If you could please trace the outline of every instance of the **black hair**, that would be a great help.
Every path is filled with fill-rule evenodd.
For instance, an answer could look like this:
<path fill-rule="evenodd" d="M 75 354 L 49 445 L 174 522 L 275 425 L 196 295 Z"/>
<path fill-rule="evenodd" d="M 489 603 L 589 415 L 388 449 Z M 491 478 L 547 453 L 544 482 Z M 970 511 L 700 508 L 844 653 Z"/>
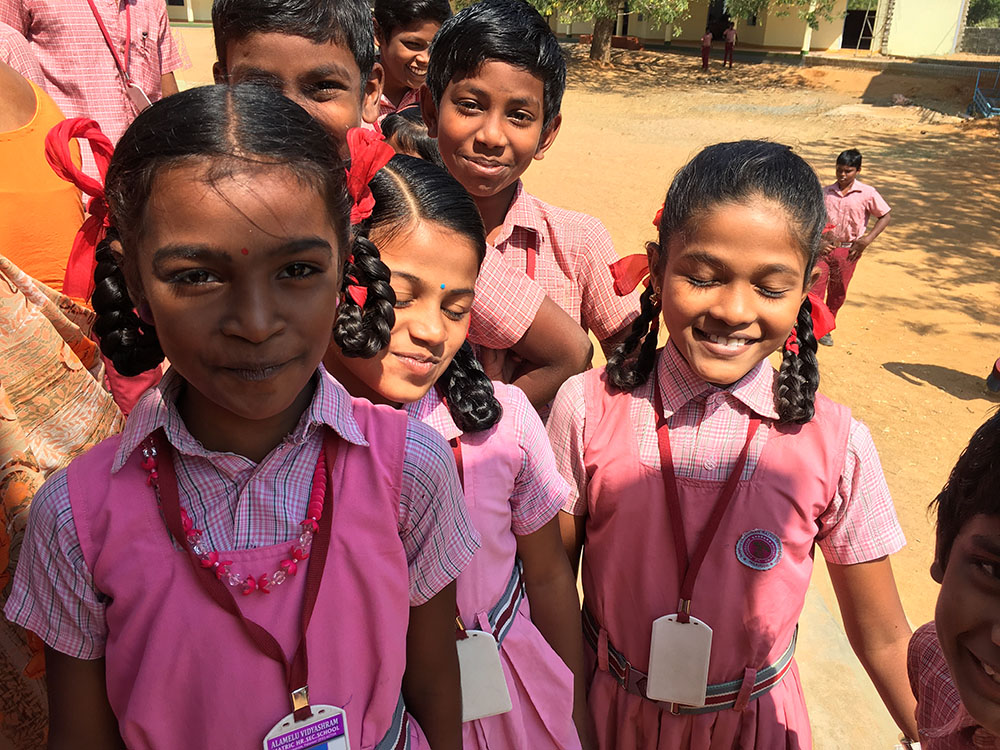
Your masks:
<path fill-rule="evenodd" d="M 826 211 L 819 181 L 811 167 L 787 146 L 771 142 L 749 140 L 712 145 L 704 149 L 677 173 L 668 191 L 659 225 L 659 262 L 661 270 L 665 263 L 671 240 L 677 238 L 709 209 L 720 204 L 744 203 L 757 197 L 780 205 L 790 230 L 798 242 L 806 261 L 803 285 L 807 282 L 819 256 L 821 233 L 826 223 Z M 813 333 L 810 302 L 806 297 L 799 310 L 795 327 L 800 352 L 784 351 L 775 398 L 780 421 L 786 423 L 807 423 L 814 415 L 814 398 L 819 382 L 816 339 Z M 650 288 L 642 296 L 641 312 L 625 341 L 608 357 L 607 372 L 610 381 L 617 387 L 628 390 L 646 382 L 655 362 L 656 331 L 650 327 L 658 318 L 659 306 L 652 303 Z M 637 355 L 635 350 L 641 340 L 642 345 Z"/>
<path fill-rule="evenodd" d="M 380 126 L 385 140 L 390 142 L 394 138 L 398 150 L 430 162 L 442 168 L 445 166 L 440 153 L 436 139 L 429 137 L 427 127 L 423 120 L 419 106 L 414 105 L 390 114 L 385 117 Z"/>
<path fill-rule="evenodd" d="M 446 171 L 426 161 L 399 153 L 369 182 L 376 203 L 372 215 L 354 228 L 360 237 L 373 237 L 375 241 L 382 242 L 404 231 L 419 220 L 435 222 L 470 240 L 475 248 L 480 266 L 486 255 L 485 229 L 476 205 L 461 185 Z M 502 408 L 495 396 L 492 384 L 466 341 L 436 384 L 457 426 L 464 431 L 478 431 L 490 428 L 501 420 Z"/>
<path fill-rule="evenodd" d="M 346 190 L 345 170 L 334 139 L 301 107 L 266 85 L 202 86 L 166 98 L 141 113 L 121 137 L 108 169 L 105 188 L 113 231 L 98 249 L 93 306 L 97 316 L 95 327 L 104 353 L 122 375 L 135 375 L 156 366 L 163 359 L 153 326 L 138 319 L 126 287 L 126 277 L 116 263 L 110 242 L 120 241 L 130 281 L 138 282 L 135 264 L 129 260 L 143 232 L 143 218 L 158 175 L 168 168 L 195 163 L 204 166 L 204 180 L 210 185 L 235 175 L 270 169 L 289 170 L 304 185 L 316 190 L 325 200 L 343 258 L 347 255 L 350 199 Z"/>
<path fill-rule="evenodd" d="M 566 65 L 557 39 L 544 18 L 523 0 L 482 0 L 461 11 L 443 24 L 432 44 L 426 81 L 435 104 L 439 105 L 447 85 L 457 78 L 473 75 L 486 61 L 502 61 L 542 78 L 544 89 L 544 110 L 543 127 L 547 128 L 559 113 L 566 82 Z"/>
<path fill-rule="evenodd" d="M 351 52 L 361 73 L 362 91 L 375 63 L 374 38 L 370 8 L 366 0 L 239 0 L 213 0 L 212 16 L 217 59 L 223 67 L 227 66 L 227 45 L 244 39 L 254 33 L 277 33 L 302 37 L 316 44 L 331 43 L 343 45 Z"/>
<path fill-rule="evenodd" d="M 965 524 L 974 516 L 982 514 L 993 516 L 1000 516 L 1000 410 L 995 412 L 977 429 L 952 470 L 944 487 L 931 504 L 937 508 L 936 542 L 935 560 L 945 569 L 954 541 Z"/>
<path fill-rule="evenodd" d="M 838 156 L 836 160 L 836 164 L 853 168 L 860 170 L 862 167 L 863 156 L 859 150 L 853 148 L 842 151 Z"/>
<path fill-rule="evenodd" d="M 394 30 L 404 27 L 419 21 L 432 21 L 442 24 L 453 15 L 449 0 L 375 0 L 373 13 L 374 19 L 384 40 L 388 40 Z"/>

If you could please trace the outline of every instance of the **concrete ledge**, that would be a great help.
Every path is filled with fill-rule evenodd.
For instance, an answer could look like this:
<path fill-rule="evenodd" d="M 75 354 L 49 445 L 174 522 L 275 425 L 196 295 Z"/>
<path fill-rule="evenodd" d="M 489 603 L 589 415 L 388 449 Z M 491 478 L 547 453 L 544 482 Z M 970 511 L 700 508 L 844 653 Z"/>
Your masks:
<path fill-rule="evenodd" d="M 982 63 L 967 61 L 942 62 L 944 61 L 926 62 L 917 60 L 844 58 L 840 57 L 809 54 L 802 58 L 802 65 L 813 67 L 835 67 L 928 76 L 962 78 L 975 77 L 977 70 L 984 67 Z"/>

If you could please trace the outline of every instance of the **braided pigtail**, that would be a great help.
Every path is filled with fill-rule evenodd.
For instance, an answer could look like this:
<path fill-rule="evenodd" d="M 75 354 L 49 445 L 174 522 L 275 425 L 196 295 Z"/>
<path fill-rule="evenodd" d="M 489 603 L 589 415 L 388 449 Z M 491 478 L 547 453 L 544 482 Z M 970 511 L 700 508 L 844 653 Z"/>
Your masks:
<path fill-rule="evenodd" d="M 465 341 L 437 383 L 438 390 L 448 406 L 449 411 L 457 426 L 464 432 L 474 432 L 486 430 L 497 424 L 502 416 L 502 408 L 494 393 L 493 385 L 483 370 L 469 343 Z"/>
<path fill-rule="evenodd" d="M 136 313 L 128 293 L 124 276 L 116 262 L 111 249 L 111 242 L 117 239 L 117 234 L 111 229 L 96 249 L 95 289 L 91 300 L 96 317 L 93 329 L 99 340 L 101 350 L 121 375 L 135 376 L 152 369 L 161 363 L 164 357 L 153 326 L 141 320 Z"/>
<path fill-rule="evenodd" d="M 814 414 L 814 401 L 820 378 L 816 354 L 817 342 L 813 332 L 812 305 L 807 296 L 800 307 L 795 328 L 798 346 L 798 352 L 785 348 L 777 382 L 776 405 L 780 422 L 804 424 L 811 420 Z"/>
<path fill-rule="evenodd" d="M 608 358 L 606 370 L 609 380 L 617 387 L 624 390 L 630 390 L 646 382 L 653 369 L 656 355 L 660 307 L 658 302 L 654 304 L 652 286 L 645 288 L 640 297 L 640 315 L 633 323 L 630 333 Z M 638 346 L 638 355 L 632 356 Z"/>
<path fill-rule="evenodd" d="M 390 283 L 390 270 L 381 260 L 377 247 L 364 234 L 358 234 L 352 242 L 352 253 L 345 264 L 342 287 L 344 297 L 338 311 L 333 337 L 344 356 L 370 358 L 374 356 L 388 344 L 395 320 L 394 309 L 396 297 Z M 362 305 L 355 299 L 351 287 L 362 287 L 367 292 Z"/>

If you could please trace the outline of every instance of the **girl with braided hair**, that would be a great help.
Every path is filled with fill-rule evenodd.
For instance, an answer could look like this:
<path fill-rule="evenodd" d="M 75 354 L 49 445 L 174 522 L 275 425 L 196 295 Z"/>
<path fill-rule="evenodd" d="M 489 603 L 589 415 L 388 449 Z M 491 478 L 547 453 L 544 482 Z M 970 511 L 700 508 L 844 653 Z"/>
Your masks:
<path fill-rule="evenodd" d="M 489 680 L 470 668 L 463 672 L 463 692 L 472 702 L 492 685 L 505 686 L 511 702 L 507 712 L 474 717 L 467 711 L 463 727 L 464 749 L 515 748 L 580 748 L 589 731 L 582 672 L 583 654 L 574 578 L 560 542 L 557 516 L 570 490 L 558 473 L 540 418 L 519 388 L 488 380 L 466 340 L 477 277 L 486 251 L 485 230 L 474 202 L 455 179 L 434 164 L 398 154 L 369 181 L 374 200 L 370 215 L 355 226 L 355 245 L 372 244 L 390 269 L 395 298 L 395 321 L 387 347 L 369 360 L 347 356 L 334 345 L 325 360 L 326 368 L 355 395 L 400 408 L 445 436 L 453 447 L 472 521 L 482 537 L 482 546 L 457 582 L 457 597 L 462 628 L 487 631 L 497 640 L 500 658 Z"/>
<path fill-rule="evenodd" d="M 350 136 L 352 161 L 347 175 L 333 139 L 303 109 L 268 86 L 199 87 L 159 102 L 139 115 L 117 145 L 104 185 L 111 231 L 98 253 L 94 302 L 103 349 L 123 374 L 144 371 L 166 358 L 171 365 L 159 385 L 142 396 L 122 430 L 51 476 L 35 499 L 5 615 L 45 641 L 50 709 L 49 748 L 287 747 L 306 737 L 313 746 L 376 749 L 461 747 L 460 683 L 454 642 L 455 580 L 480 545 L 468 517 L 450 448 L 437 432 L 396 410 L 353 398 L 320 364 L 333 336 L 355 358 L 371 357 L 386 342 L 395 299 L 374 247 L 349 243 L 349 216 L 367 200 L 363 185 L 377 152 Z"/>
<path fill-rule="evenodd" d="M 659 241 L 647 243 L 647 255 L 627 257 L 613 266 L 617 292 L 628 293 L 648 276 L 640 317 L 605 366 L 568 380 L 558 395 L 547 427 L 560 470 L 573 488 L 560 519 L 564 544 L 575 566 L 582 550 L 583 618 L 589 668 L 588 696 L 602 750 L 813 747 L 793 650 L 816 545 L 825 556 L 852 645 L 900 728 L 915 737 L 913 699 L 906 681 L 906 645 L 910 633 L 887 558 L 905 543 L 869 431 L 843 407 L 816 393 L 819 380 L 810 290 L 826 217 L 820 185 L 812 169 L 786 146 L 758 140 L 708 146 L 676 174 L 657 222 Z M 663 349 L 656 343 L 660 320 L 670 337 Z M 777 372 L 767 359 L 780 349 L 781 365 Z"/>

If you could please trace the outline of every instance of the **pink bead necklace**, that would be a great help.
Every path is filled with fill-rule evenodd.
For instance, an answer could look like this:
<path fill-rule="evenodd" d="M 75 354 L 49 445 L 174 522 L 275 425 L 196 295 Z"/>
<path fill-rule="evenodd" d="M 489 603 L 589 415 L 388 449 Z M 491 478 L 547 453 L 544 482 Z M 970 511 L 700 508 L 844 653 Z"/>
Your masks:
<path fill-rule="evenodd" d="M 202 540 L 202 531 L 195 527 L 184 507 L 179 508 L 187 543 L 203 568 L 213 568 L 218 579 L 237 589 L 245 596 L 257 591 L 270 594 L 273 586 L 279 586 L 291 576 L 296 575 L 298 563 L 307 558 L 324 508 L 327 480 L 325 452 L 321 449 L 314 473 L 311 492 L 305 519 L 298 524 L 303 528 L 297 540 L 289 549 L 289 557 L 281 561 L 279 568 L 270 574 L 263 574 L 257 578 L 232 571 L 232 560 L 220 560 L 218 552 L 210 549 Z M 152 487 L 159 503 L 160 497 L 157 451 L 153 438 L 149 438 L 142 445 L 142 468 L 148 472 L 147 484 Z"/>

